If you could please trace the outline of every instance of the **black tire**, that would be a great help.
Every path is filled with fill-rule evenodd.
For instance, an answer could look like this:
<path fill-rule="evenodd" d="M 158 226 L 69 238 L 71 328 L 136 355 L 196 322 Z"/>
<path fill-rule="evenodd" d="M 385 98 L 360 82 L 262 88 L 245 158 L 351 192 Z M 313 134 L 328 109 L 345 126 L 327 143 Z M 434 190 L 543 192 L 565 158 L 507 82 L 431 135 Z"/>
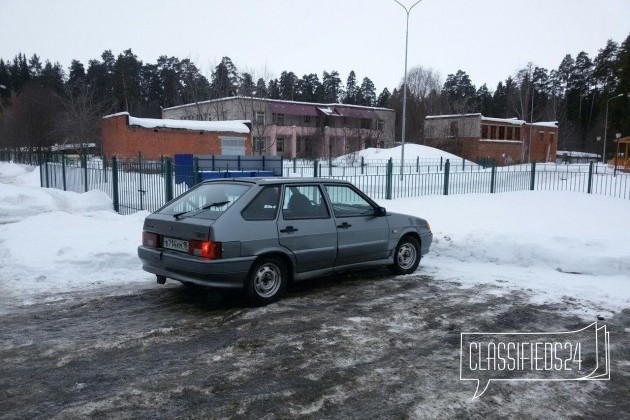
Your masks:
<path fill-rule="evenodd" d="M 282 259 L 275 257 L 264 257 L 255 262 L 251 269 L 245 284 L 245 292 L 247 297 L 251 303 L 257 306 L 263 306 L 279 300 L 285 291 L 287 285 L 288 277 L 286 266 Z"/>
<path fill-rule="evenodd" d="M 418 241 L 412 236 L 404 236 L 399 242 L 396 247 L 394 254 L 394 262 L 391 268 L 392 272 L 399 275 L 408 274 L 415 272 L 420 262 L 420 246 Z"/>

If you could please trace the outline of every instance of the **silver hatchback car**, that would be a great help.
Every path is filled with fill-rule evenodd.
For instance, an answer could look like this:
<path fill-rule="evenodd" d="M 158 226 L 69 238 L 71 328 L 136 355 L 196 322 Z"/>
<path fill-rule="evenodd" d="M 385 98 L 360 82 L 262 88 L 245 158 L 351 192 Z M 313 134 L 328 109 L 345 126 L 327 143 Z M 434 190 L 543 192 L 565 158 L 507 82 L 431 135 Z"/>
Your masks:
<path fill-rule="evenodd" d="M 375 266 L 389 266 L 396 274 L 407 274 L 416 271 L 422 255 L 428 253 L 432 239 L 432 233 L 426 220 L 408 215 L 389 213 L 349 182 L 318 178 L 292 178 L 240 179 L 205 181 L 171 201 L 145 219 L 143 231 L 143 244 L 137 249 L 145 271 L 156 274 L 158 283 L 164 284 L 167 278 L 186 283 L 213 287 L 242 289 L 251 302 L 258 305 L 268 304 L 280 298 L 289 282 L 327 275 L 351 269 Z"/>

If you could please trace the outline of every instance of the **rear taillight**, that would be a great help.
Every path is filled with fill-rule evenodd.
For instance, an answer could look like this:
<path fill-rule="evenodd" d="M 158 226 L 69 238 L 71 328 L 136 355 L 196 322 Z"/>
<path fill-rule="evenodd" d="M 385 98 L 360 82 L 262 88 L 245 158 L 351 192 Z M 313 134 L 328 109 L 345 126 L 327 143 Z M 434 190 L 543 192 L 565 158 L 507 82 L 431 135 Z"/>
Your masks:
<path fill-rule="evenodd" d="M 221 259 L 221 242 L 205 241 L 201 241 L 191 240 L 189 243 L 189 253 L 192 255 L 197 256 L 208 259 Z"/>
<path fill-rule="evenodd" d="M 143 231 L 142 240 L 143 247 L 144 246 L 150 247 L 154 248 L 158 248 L 158 235 L 154 233 Z"/>

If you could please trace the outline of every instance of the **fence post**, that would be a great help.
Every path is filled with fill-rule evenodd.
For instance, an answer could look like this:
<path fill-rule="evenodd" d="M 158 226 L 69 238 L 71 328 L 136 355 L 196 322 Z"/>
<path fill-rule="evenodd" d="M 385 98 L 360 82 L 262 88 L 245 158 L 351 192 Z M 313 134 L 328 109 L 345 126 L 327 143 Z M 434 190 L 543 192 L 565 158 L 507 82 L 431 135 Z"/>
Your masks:
<path fill-rule="evenodd" d="M 48 162 L 44 162 L 40 163 L 40 169 L 43 165 L 44 169 L 44 172 L 40 178 L 42 182 L 42 187 L 44 187 L 48 188 Z"/>
<path fill-rule="evenodd" d="M 199 182 L 200 177 L 199 170 L 199 164 L 198 157 L 195 156 L 193 159 L 193 186 L 198 184 L 200 181 Z M 214 169 L 214 155 L 212 155 L 212 159 L 213 171 Z"/>
<path fill-rule="evenodd" d="M 318 160 L 314 160 L 314 177 L 318 177 Z"/>
<path fill-rule="evenodd" d="M 491 178 L 490 193 L 495 193 L 495 189 L 496 173 L 496 166 L 494 165 L 492 165 L 491 170 Z"/>
<path fill-rule="evenodd" d="M 530 190 L 532 190 L 533 191 L 535 187 L 535 178 L 536 168 L 536 164 L 537 163 L 533 162 L 531 164 L 531 173 L 530 186 Z"/>
<path fill-rule="evenodd" d="M 462 158 L 462 170 L 465 171 L 465 158 Z"/>
<path fill-rule="evenodd" d="M 443 158 L 441 155 L 440 160 L 440 171 L 442 171 L 443 165 Z"/>
<path fill-rule="evenodd" d="M 107 183 L 108 183 L 107 170 L 107 161 L 105 156 L 104 154 L 102 160 L 103 168 L 103 172 L 104 182 Z"/>
<path fill-rule="evenodd" d="M 45 165 L 45 182 L 46 188 L 48 188 L 50 187 L 49 182 L 49 173 L 48 162 L 46 161 L 42 163 Z"/>
<path fill-rule="evenodd" d="M 114 210 L 119 214 L 119 202 L 118 179 L 118 166 L 117 159 L 114 155 L 112 158 L 112 197 Z"/>
<path fill-rule="evenodd" d="M 392 199 L 392 194 L 393 172 L 393 161 L 391 157 L 388 161 L 386 169 L 386 196 L 385 198 L 389 200 Z"/>
<path fill-rule="evenodd" d="M 88 155 L 84 154 L 81 159 L 83 168 L 84 188 L 84 192 L 88 192 L 88 179 L 87 160 L 87 156 Z"/>
<path fill-rule="evenodd" d="M 419 158 L 420 160 L 419 156 L 417 156 L 416 163 L 416 170 L 419 174 Z"/>
<path fill-rule="evenodd" d="M 450 164 L 450 160 L 446 158 L 446 161 L 444 165 L 444 184 L 443 195 L 448 195 L 449 189 L 449 180 Z"/>
<path fill-rule="evenodd" d="M 590 162 L 589 167 L 589 171 L 588 184 L 587 193 L 590 194 L 592 193 L 592 189 L 593 173 L 593 166 L 594 166 L 593 162 Z"/>
<path fill-rule="evenodd" d="M 65 191 L 67 190 L 66 173 L 66 158 L 65 154 L 62 154 L 62 176 L 63 190 Z"/>
<path fill-rule="evenodd" d="M 295 158 L 293 158 L 293 173 L 296 173 L 297 171 L 297 159 Z"/>
<path fill-rule="evenodd" d="M 364 161 L 364 157 L 362 155 L 361 157 L 361 174 L 364 174 L 364 165 L 365 165 Z"/>
<path fill-rule="evenodd" d="M 170 157 L 166 157 L 165 160 L 165 198 L 167 202 L 173 199 L 173 191 L 172 168 L 172 162 Z"/>

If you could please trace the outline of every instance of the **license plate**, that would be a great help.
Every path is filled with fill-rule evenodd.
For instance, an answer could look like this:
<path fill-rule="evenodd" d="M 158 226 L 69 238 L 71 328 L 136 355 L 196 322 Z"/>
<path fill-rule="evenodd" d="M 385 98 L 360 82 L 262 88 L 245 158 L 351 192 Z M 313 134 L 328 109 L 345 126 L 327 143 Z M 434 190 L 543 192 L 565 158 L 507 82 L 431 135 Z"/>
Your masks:
<path fill-rule="evenodd" d="M 189 241 L 172 238 L 164 237 L 163 240 L 163 248 L 184 252 L 189 252 Z"/>

